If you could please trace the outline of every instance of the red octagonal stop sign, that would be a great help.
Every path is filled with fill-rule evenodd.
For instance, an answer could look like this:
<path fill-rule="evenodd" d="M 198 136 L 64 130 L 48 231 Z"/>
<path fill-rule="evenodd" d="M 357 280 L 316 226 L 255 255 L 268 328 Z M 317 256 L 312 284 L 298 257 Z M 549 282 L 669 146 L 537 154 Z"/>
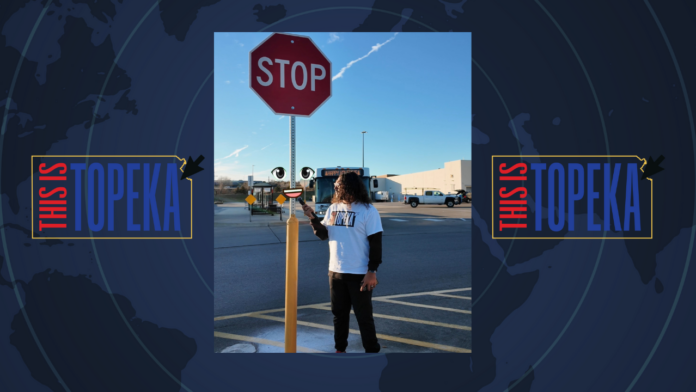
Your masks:
<path fill-rule="evenodd" d="M 325 102 L 331 97 L 331 63 L 317 47 L 309 37 L 279 33 L 275 33 L 250 51 L 250 76 L 249 85 L 270 108 L 275 114 L 299 116 L 310 116 Z"/>

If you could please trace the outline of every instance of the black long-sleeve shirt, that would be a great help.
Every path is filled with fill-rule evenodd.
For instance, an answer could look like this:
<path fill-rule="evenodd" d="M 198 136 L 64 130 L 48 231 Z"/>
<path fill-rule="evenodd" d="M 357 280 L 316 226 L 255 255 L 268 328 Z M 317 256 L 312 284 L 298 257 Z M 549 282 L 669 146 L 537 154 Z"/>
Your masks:
<path fill-rule="evenodd" d="M 382 232 L 378 232 L 367 237 L 369 245 L 369 251 L 368 270 L 376 271 L 382 262 Z M 312 227 L 315 235 L 322 240 L 329 239 L 328 230 L 321 222 L 318 218 L 313 218 L 309 221 Z"/>

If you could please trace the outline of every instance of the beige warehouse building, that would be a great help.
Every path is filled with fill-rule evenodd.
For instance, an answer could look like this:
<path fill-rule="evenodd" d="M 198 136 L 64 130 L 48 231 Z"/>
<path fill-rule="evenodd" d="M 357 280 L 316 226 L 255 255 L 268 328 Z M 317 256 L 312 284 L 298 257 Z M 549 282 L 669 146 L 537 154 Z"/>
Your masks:
<path fill-rule="evenodd" d="M 394 175 L 388 174 L 378 176 L 372 179 L 371 188 L 371 192 L 386 191 L 392 196 L 394 201 L 402 201 L 405 194 L 420 194 L 425 190 L 438 190 L 446 194 L 450 193 L 455 194 L 456 190 L 463 189 L 468 192 L 472 192 L 472 181 L 471 160 L 458 160 L 444 163 L 444 168 L 403 175 Z"/>

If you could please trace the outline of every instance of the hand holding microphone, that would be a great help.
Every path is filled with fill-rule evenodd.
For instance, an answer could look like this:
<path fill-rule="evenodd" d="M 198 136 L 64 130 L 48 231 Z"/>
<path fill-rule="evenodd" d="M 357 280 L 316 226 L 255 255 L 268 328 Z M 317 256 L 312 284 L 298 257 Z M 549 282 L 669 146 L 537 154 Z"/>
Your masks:
<path fill-rule="evenodd" d="M 305 215 L 311 219 L 314 218 L 318 218 L 314 212 L 314 210 L 306 204 L 302 198 L 303 197 L 297 197 L 296 199 L 300 204 L 301 205 Z"/>

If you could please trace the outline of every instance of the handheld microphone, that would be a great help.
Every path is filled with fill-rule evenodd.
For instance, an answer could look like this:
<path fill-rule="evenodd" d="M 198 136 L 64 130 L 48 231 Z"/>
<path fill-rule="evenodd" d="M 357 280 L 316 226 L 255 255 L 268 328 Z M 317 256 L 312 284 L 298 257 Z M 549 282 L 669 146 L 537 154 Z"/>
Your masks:
<path fill-rule="evenodd" d="M 303 199 L 301 198 L 303 197 L 297 197 L 296 199 L 303 207 L 305 204 L 305 203 Z M 314 218 L 318 218 L 314 212 L 312 212 L 312 214 Z"/>

